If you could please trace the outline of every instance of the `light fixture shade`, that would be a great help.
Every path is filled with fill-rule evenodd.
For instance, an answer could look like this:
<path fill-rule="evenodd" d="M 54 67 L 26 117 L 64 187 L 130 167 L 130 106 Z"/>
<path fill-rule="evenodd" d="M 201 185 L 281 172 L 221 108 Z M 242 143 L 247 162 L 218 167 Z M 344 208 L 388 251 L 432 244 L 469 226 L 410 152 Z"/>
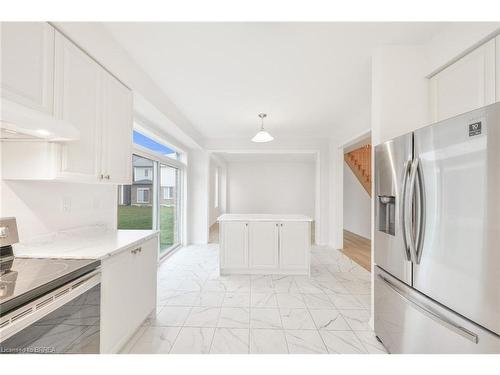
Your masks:
<path fill-rule="evenodd" d="M 274 137 L 270 135 L 267 131 L 263 130 L 260 130 L 252 139 L 253 142 L 260 143 L 270 142 L 270 141 L 274 140 Z"/>

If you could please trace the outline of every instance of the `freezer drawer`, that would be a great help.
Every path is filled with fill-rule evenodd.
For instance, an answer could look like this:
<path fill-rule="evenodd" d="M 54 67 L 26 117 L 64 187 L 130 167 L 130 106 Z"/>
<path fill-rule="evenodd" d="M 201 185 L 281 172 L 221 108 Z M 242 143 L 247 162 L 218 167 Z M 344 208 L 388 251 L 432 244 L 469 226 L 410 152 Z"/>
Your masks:
<path fill-rule="evenodd" d="M 473 354 L 486 353 L 500 353 L 500 337 L 482 328 L 440 305 L 402 283 L 378 267 L 375 267 L 374 321 L 376 334 L 390 353 L 420 354 L 455 353 L 469 353 Z"/>

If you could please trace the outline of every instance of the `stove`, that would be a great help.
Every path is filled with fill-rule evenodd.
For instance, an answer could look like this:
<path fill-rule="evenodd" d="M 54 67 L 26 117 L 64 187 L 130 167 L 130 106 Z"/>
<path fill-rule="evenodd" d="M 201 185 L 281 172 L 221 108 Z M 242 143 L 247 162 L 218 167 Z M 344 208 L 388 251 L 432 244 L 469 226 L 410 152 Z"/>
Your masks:
<path fill-rule="evenodd" d="M 12 258 L 10 269 L 2 270 L 3 274 L 0 277 L 0 316 L 4 315 L 16 308 L 89 272 L 95 269 L 100 265 L 100 261 L 90 260 L 72 259 L 68 260 L 64 259 Z"/>
<path fill-rule="evenodd" d="M 85 259 L 19 258 L 14 256 L 12 245 L 18 242 L 17 226 L 15 218 L 0 218 L 0 353 L 39 353 L 40 351 L 48 353 L 74 353 L 89 352 L 98 353 L 100 344 L 100 261 Z"/>

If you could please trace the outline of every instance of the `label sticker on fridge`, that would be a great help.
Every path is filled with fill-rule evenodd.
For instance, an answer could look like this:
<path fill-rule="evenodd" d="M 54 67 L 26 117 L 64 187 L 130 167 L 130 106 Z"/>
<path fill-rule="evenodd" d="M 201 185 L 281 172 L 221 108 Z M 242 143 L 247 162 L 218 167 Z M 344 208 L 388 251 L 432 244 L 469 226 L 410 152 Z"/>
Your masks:
<path fill-rule="evenodd" d="M 482 130 L 482 125 L 481 121 L 479 121 L 468 125 L 469 137 L 473 136 L 480 135 Z"/>

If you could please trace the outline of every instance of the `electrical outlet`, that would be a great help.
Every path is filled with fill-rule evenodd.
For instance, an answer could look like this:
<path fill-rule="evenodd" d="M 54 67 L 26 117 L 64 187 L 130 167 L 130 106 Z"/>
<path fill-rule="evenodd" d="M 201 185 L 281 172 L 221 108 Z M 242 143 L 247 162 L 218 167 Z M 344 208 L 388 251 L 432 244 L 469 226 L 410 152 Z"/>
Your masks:
<path fill-rule="evenodd" d="M 62 198 L 62 211 L 65 212 L 71 212 L 71 198 L 67 196 L 66 196 Z"/>

